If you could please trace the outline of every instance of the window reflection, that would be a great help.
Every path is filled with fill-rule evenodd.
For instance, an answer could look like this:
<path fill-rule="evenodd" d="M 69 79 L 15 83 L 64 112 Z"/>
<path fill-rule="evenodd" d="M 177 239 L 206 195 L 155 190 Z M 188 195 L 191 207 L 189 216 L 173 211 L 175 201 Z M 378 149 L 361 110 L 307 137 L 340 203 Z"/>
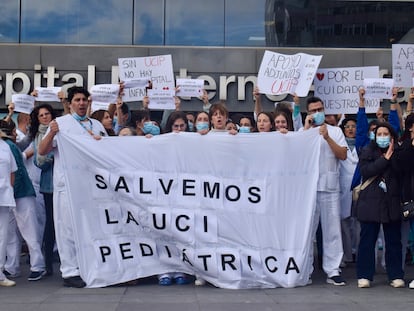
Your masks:
<path fill-rule="evenodd" d="M 2 15 L 0 22 L 0 42 L 9 43 L 15 43 L 19 42 L 19 1 L 2 1 L 0 4 L 0 11 Z"/>
<path fill-rule="evenodd" d="M 164 14 L 165 0 L 135 0 L 134 11 L 134 44 L 143 45 L 164 45 Z"/>
<path fill-rule="evenodd" d="M 256 0 L 234 0 L 225 2 L 225 27 L 226 31 L 225 36 L 225 45 L 230 46 L 265 46 L 265 35 L 263 25 L 263 18 L 265 10 L 262 4 L 263 0 L 260 1 Z"/>
<path fill-rule="evenodd" d="M 210 46 L 250 46 L 331 47 L 344 48 L 349 47 L 386 48 L 395 43 L 414 43 L 414 20 L 411 15 L 414 10 L 414 1 L 364 1 L 342 0 L 152 0 L 91 0 L 87 1 L 75 0 L 12 0 L 0 2 L 0 9 L 3 16 L 0 20 L 0 42 L 75 44 L 169 45 Z"/>
<path fill-rule="evenodd" d="M 224 46 L 224 0 L 211 0 L 207 1 L 203 0 L 171 0 L 166 2 L 166 18 L 165 41 L 165 45 L 186 45 L 217 46 Z"/>
<path fill-rule="evenodd" d="M 21 42 L 38 43 L 57 43 L 80 44 L 130 44 L 132 40 L 132 4 L 131 0 L 92 0 L 88 1 L 74 0 L 21 0 L 22 6 L 21 22 L 22 26 L 21 37 Z"/>
<path fill-rule="evenodd" d="M 414 26 L 414 21 L 411 16 L 414 8 L 414 1 L 365 1 L 311 0 L 265 0 L 265 22 L 266 46 L 283 46 L 348 47 L 390 47 L 395 43 L 414 43 L 414 38 L 410 31 Z"/>

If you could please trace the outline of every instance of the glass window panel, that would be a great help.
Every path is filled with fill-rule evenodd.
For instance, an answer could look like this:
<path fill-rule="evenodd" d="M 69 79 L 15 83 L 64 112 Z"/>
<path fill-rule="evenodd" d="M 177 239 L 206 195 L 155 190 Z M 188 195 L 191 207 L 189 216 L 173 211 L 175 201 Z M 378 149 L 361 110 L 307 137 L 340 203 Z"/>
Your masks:
<path fill-rule="evenodd" d="M 342 0 L 265 0 L 266 29 L 266 46 L 284 46 L 301 47 L 305 46 L 322 47 L 368 47 L 377 48 L 390 47 L 394 43 L 414 43 L 414 21 L 412 14 L 414 7 L 414 1 L 362 1 Z"/>
<path fill-rule="evenodd" d="M 132 0 L 91 0 L 87 1 L 75 0 L 22 0 L 21 27 L 21 41 L 25 43 L 56 43 L 79 44 L 132 44 Z"/>
<path fill-rule="evenodd" d="M 164 14 L 165 0 L 135 0 L 134 11 L 134 44 L 141 45 L 164 45 Z"/>
<path fill-rule="evenodd" d="M 9 43 L 19 43 L 19 0 L 15 0 L 13 1 L 0 1 L 0 11 L 2 15 L 0 22 L 0 42 Z"/>
<path fill-rule="evenodd" d="M 166 19 L 165 40 L 165 45 L 187 45 L 191 46 L 195 45 L 204 46 L 224 46 L 224 0 L 190 0 L 171 0 L 166 2 L 165 21 Z"/>
<path fill-rule="evenodd" d="M 233 0 L 231 1 L 226 1 L 225 18 L 226 18 L 225 35 L 225 44 L 228 46 L 265 46 L 265 0 Z"/>

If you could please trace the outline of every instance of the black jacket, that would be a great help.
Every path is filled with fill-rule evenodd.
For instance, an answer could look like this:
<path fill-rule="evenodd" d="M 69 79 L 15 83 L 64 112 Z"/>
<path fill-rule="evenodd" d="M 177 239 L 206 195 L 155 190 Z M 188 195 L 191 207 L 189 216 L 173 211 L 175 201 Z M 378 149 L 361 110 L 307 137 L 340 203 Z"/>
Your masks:
<path fill-rule="evenodd" d="M 359 221 L 366 222 L 387 223 L 401 220 L 400 191 L 399 173 L 392 165 L 395 152 L 389 161 L 382 157 L 386 150 L 380 149 L 375 142 L 372 142 L 363 149 L 359 158 L 359 164 L 363 182 L 373 176 L 377 176 L 373 182 L 368 187 L 362 191 L 356 204 L 356 216 Z M 380 186 L 381 181 L 386 184 L 386 192 Z"/>
<path fill-rule="evenodd" d="M 411 139 L 405 139 L 399 148 L 395 150 L 395 154 L 393 158 L 393 166 L 400 176 L 401 188 L 402 191 L 401 196 L 401 201 L 406 202 L 414 200 L 414 147 L 412 143 Z"/>

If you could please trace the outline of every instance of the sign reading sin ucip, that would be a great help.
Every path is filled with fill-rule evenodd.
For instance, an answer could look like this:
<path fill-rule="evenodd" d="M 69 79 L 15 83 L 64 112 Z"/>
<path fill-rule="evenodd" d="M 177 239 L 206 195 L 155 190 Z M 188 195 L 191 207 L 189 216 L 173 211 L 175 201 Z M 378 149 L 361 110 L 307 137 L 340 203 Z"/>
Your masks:
<path fill-rule="evenodd" d="M 168 89 L 172 90 L 175 89 L 173 68 L 171 55 L 162 55 L 158 56 L 141 57 L 129 58 L 119 58 L 118 60 L 120 81 L 125 81 L 127 86 L 129 81 L 139 79 L 146 79 L 152 82 L 153 89 Z M 138 101 L 142 100 L 145 95 L 146 97 L 146 90 L 145 86 L 137 86 L 139 87 L 125 88 L 123 99 L 125 102 Z"/>

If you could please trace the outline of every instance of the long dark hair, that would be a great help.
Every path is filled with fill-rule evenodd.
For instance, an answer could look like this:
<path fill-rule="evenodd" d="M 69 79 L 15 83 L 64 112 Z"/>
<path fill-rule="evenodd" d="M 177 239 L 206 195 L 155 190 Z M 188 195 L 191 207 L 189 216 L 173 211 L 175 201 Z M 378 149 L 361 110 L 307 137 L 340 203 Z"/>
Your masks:
<path fill-rule="evenodd" d="M 392 127 L 390 123 L 386 122 L 379 122 L 377 125 L 376 129 L 374 130 L 375 136 L 375 140 L 370 143 L 372 143 L 376 146 L 378 147 L 376 144 L 377 132 L 379 128 L 384 127 L 388 129 L 389 130 L 391 139 L 394 139 L 395 146 L 397 146 L 398 139 L 398 135 L 394 128 Z"/>
<path fill-rule="evenodd" d="M 32 140 L 33 139 L 34 139 L 38 131 L 40 123 L 39 122 L 38 117 L 40 109 L 44 108 L 44 109 L 48 110 L 51 114 L 51 118 L 52 120 L 56 118 L 56 113 L 50 104 L 42 104 L 40 105 L 35 107 L 32 111 L 30 115 L 31 122 L 30 125 L 29 134 Z"/>
<path fill-rule="evenodd" d="M 184 122 L 186 126 L 186 127 L 185 131 L 189 131 L 188 121 L 184 112 L 180 111 L 175 111 L 171 113 L 167 120 L 165 128 L 164 133 L 169 133 L 173 131 L 172 127 L 175 121 L 179 119 L 182 119 Z"/>
<path fill-rule="evenodd" d="M 411 113 L 406 117 L 405 122 L 404 132 L 402 135 L 400 140 L 403 141 L 407 139 L 411 139 L 411 133 L 410 129 L 411 129 L 414 123 L 414 113 Z"/>
<path fill-rule="evenodd" d="M 90 117 L 97 120 L 102 123 L 102 121 L 106 113 L 110 114 L 109 113 L 107 110 L 101 109 L 93 112 Z M 106 131 L 109 136 L 116 136 L 115 133 L 115 132 L 112 127 L 110 128 L 105 128 Z"/>

